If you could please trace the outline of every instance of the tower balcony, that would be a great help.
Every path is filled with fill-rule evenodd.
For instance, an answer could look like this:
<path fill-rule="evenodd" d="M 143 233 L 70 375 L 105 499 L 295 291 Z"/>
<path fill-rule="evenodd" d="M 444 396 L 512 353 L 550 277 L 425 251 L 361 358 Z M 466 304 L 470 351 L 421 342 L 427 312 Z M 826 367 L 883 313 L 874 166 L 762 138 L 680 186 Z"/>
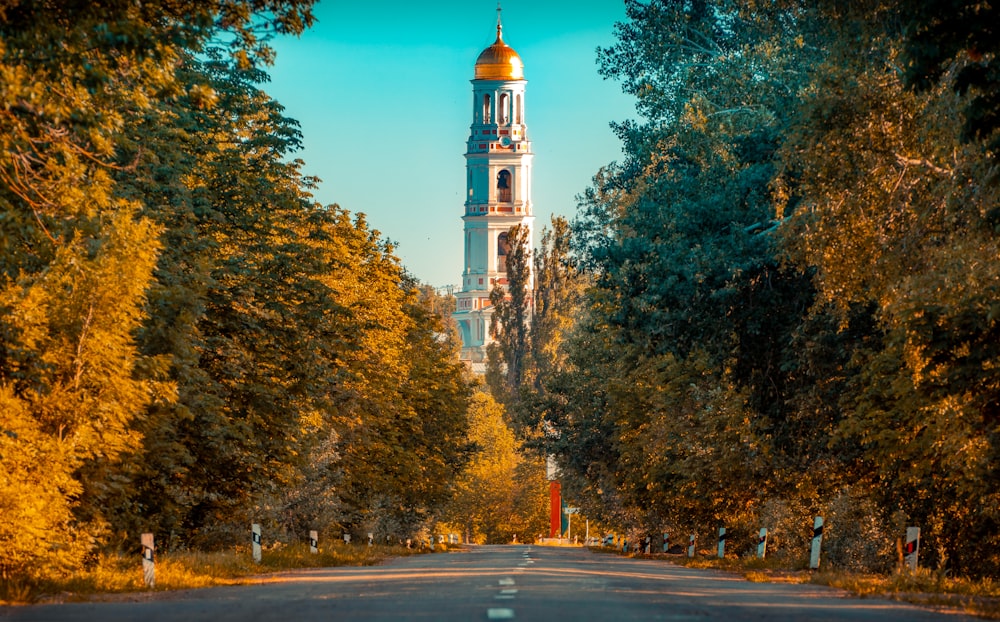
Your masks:
<path fill-rule="evenodd" d="M 511 216 L 524 216 L 528 215 L 524 201 L 504 201 L 491 202 L 486 203 L 466 203 L 466 216 L 510 215 Z"/>

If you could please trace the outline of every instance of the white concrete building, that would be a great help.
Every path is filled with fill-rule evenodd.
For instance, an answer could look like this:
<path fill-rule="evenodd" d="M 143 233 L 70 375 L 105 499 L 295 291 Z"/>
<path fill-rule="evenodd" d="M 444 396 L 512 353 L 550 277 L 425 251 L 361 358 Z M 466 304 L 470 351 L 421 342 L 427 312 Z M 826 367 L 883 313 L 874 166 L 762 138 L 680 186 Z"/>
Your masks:
<path fill-rule="evenodd" d="M 492 310 L 488 293 L 496 286 L 504 286 L 508 283 L 506 274 L 507 231 L 518 223 L 532 231 L 534 218 L 531 198 L 532 180 L 531 171 L 533 154 L 527 132 L 524 66 L 518 54 L 502 40 L 502 26 L 498 17 L 496 41 L 478 56 L 473 80 L 472 119 L 466 153 L 467 187 L 464 217 L 464 263 L 461 290 L 456 293 L 457 303 L 454 317 L 459 327 L 463 342 L 461 358 L 469 363 L 476 372 L 483 372 L 487 348 L 491 341 L 489 332 Z"/>

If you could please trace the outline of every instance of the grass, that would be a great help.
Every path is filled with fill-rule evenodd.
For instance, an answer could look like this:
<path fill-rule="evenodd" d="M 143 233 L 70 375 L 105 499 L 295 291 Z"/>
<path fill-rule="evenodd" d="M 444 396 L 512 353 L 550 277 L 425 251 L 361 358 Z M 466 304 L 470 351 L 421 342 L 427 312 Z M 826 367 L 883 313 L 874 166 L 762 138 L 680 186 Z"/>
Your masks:
<path fill-rule="evenodd" d="M 889 575 L 879 575 L 848 573 L 832 571 L 817 572 L 812 577 L 812 583 L 844 589 L 862 596 L 879 596 L 917 604 L 958 609 L 966 613 L 992 619 L 1000 619 L 1000 584 L 990 578 L 975 580 L 951 577 L 924 569 L 913 572 L 908 571 Z"/>
<path fill-rule="evenodd" d="M 100 556 L 87 569 L 68 575 L 0 582 L 0 604 L 88 600 L 114 594 L 160 592 L 174 590 L 249 583 L 262 574 L 306 568 L 345 566 L 368 566 L 377 564 L 388 558 L 418 554 L 419 550 L 396 546 L 371 546 L 336 543 L 321 547 L 318 554 L 310 553 L 308 544 L 278 545 L 263 552 L 259 565 L 253 561 L 249 550 L 218 552 L 181 551 L 156 555 L 155 587 L 147 588 L 143 581 L 141 561 L 138 555 L 105 554 Z"/>
<path fill-rule="evenodd" d="M 685 567 L 720 570 L 739 574 L 751 582 L 809 583 L 843 589 L 862 597 L 882 597 L 927 606 L 960 610 L 971 615 L 1000 620 L 1000 582 L 989 578 L 976 580 L 950 577 L 945 574 L 923 569 L 913 572 L 906 571 L 887 575 L 854 573 L 836 570 L 811 571 L 806 569 L 805 563 L 789 564 L 773 558 L 766 559 L 729 557 L 722 559 L 703 552 L 694 558 L 689 558 L 685 555 L 643 554 L 629 553 L 628 556 L 663 560 Z M 596 552 L 622 554 L 609 548 L 591 548 Z"/>

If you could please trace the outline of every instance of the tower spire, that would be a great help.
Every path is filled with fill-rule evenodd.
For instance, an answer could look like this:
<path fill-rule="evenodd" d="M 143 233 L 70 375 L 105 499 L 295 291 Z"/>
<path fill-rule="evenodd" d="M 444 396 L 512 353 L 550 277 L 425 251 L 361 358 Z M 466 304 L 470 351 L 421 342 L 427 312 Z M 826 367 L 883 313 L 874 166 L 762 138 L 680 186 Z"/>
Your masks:
<path fill-rule="evenodd" d="M 501 14 L 502 10 L 500 1 L 498 0 L 497 7 L 497 39 L 501 41 L 502 35 L 502 29 Z"/>

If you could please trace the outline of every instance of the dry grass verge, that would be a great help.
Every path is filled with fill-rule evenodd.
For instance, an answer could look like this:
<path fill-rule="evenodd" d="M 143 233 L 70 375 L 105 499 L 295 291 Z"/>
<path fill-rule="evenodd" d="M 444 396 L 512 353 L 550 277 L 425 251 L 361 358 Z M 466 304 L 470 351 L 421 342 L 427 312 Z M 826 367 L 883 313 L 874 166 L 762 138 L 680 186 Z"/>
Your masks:
<path fill-rule="evenodd" d="M 833 570 L 811 571 L 805 569 L 805 564 L 791 567 L 773 559 L 742 558 L 730 557 L 720 559 L 705 552 L 693 558 L 682 555 L 659 554 L 647 555 L 631 553 L 626 556 L 649 559 L 659 559 L 687 567 L 719 570 L 739 574 L 749 581 L 756 582 L 809 583 L 843 589 L 862 597 L 882 597 L 935 608 L 946 608 L 990 619 L 1000 619 L 1000 582 L 989 578 L 976 580 L 951 577 L 922 568 L 915 572 L 901 572 L 890 575 L 860 574 Z M 612 549 L 594 547 L 592 551 L 605 553 L 622 554 Z"/>
<path fill-rule="evenodd" d="M 144 586 L 140 556 L 136 555 L 101 555 L 86 570 L 68 575 L 27 578 L 0 582 L 0 604 L 18 604 L 36 602 L 57 602 L 89 600 L 115 594 L 159 592 L 174 590 L 249 583 L 262 574 L 294 569 L 345 566 L 365 566 L 377 564 L 389 558 L 417 554 L 420 550 L 397 547 L 332 544 L 320 547 L 319 553 L 313 555 L 306 544 L 276 546 L 263 552 L 261 564 L 254 563 L 248 550 L 242 550 L 208 553 L 204 552 L 182 551 L 160 554 L 156 558 L 156 580 L 154 589 Z"/>

